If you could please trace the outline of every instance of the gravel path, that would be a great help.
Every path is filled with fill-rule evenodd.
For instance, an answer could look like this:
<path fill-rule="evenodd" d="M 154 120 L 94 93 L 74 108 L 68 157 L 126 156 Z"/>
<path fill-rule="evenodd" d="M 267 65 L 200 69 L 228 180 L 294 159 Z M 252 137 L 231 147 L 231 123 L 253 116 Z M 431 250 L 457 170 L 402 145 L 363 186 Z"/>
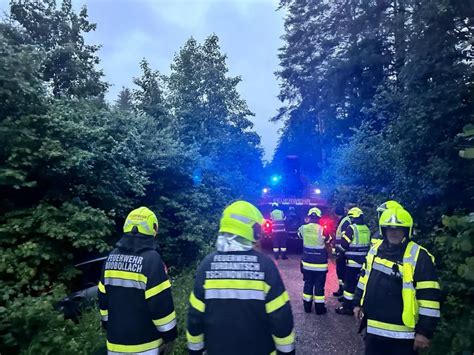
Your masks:
<path fill-rule="evenodd" d="M 290 296 L 295 323 L 296 339 L 296 352 L 303 355 L 310 354 L 363 354 L 363 342 L 361 338 L 357 333 L 358 329 L 358 323 L 354 317 L 336 314 L 334 310 L 339 304 L 338 300 L 331 294 L 337 290 L 338 286 L 334 260 L 330 260 L 325 290 L 326 298 L 326 305 L 328 312 L 326 315 L 318 316 L 313 312 L 308 314 L 303 311 L 302 297 L 303 281 L 299 266 L 301 255 L 290 255 L 288 260 L 281 260 L 276 261 L 287 290 Z"/>

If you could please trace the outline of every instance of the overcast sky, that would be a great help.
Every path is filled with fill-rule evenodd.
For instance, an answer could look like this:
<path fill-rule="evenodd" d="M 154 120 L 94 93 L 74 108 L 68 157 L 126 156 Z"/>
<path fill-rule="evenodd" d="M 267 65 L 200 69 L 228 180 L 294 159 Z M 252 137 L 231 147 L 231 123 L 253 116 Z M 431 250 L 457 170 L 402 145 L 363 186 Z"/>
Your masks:
<path fill-rule="evenodd" d="M 113 85 L 107 96 L 109 100 L 114 100 L 122 86 L 132 87 L 132 77 L 139 75 L 139 61 L 145 57 L 154 68 L 166 74 L 174 55 L 189 37 L 193 36 L 201 43 L 210 33 L 219 35 L 222 51 L 228 55 L 228 65 L 231 75 L 241 75 L 242 81 L 239 85 L 240 93 L 256 116 L 253 118 L 255 129 L 261 136 L 266 159 L 270 160 L 278 138 L 279 125 L 267 121 L 275 114 L 279 106 L 277 96 L 279 89 L 274 73 L 278 68 L 278 48 L 282 46 L 283 22 L 284 10 L 276 11 L 279 0 L 73 0 L 74 6 L 79 8 L 83 3 L 87 5 L 91 22 L 97 23 L 97 31 L 88 37 L 89 43 L 97 43 L 103 46 L 100 52 L 101 64 L 108 82 Z M 0 8 L 5 11 L 8 7 L 8 0 L 0 0 Z"/>

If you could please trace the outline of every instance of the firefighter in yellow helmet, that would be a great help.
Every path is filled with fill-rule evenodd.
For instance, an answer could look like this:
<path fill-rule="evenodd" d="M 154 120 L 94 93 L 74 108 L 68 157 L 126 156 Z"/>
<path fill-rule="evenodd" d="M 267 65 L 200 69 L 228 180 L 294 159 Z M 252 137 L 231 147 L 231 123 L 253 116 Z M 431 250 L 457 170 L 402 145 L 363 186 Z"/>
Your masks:
<path fill-rule="evenodd" d="M 216 251 L 208 255 L 201 263 L 196 274 L 194 287 L 189 300 L 190 304 L 189 308 L 187 330 L 188 350 L 190 354 L 202 354 L 205 350 L 208 355 L 272 354 L 294 354 L 294 343 L 293 318 L 289 298 L 277 268 L 272 260 L 265 255 L 255 250 L 254 246 L 261 233 L 261 226 L 264 221 L 262 214 L 256 207 L 246 201 L 237 201 L 228 206 L 223 212 L 216 244 Z"/>
<path fill-rule="evenodd" d="M 134 354 L 138 353 L 157 354 L 164 343 L 169 343 L 175 339 L 177 335 L 176 318 L 169 280 L 166 274 L 164 264 L 155 246 L 154 239 L 158 231 L 158 221 L 156 215 L 146 207 L 141 207 L 130 212 L 124 224 L 123 230 L 124 234 L 106 260 L 98 287 L 99 306 L 102 323 L 106 330 L 107 336 L 107 348 L 109 354 Z"/>
<path fill-rule="evenodd" d="M 305 312 L 310 313 L 312 308 L 312 304 L 314 300 L 316 314 L 321 315 L 327 312 L 325 305 L 325 288 L 326 276 L 328 268 L 328 255 L 326 247 L 326 238 L 324 234 L 324 229 L 319 223 L 322 213 L 317 207 L 308 210 L 308 223 L 301 226 L 298 230 L 298 234 L 303 240 L 303 255 L 301 263 L 301 271 L 303 274 L 304 285 L 303 290 L 303 303 Z"/>
<path fill-rule="evenodd" d="M 357 306 L 353 312 L 358 318 L 366 320 L 367 332 L 365 340 L 366 346 L 366 354 L 416 354 L 418 349 L 428 348 L 440 316 L 440 291 L 433 256 L 424 248 L 411 240 L 413 225 L 413 220 L 410 214 L 402 208 L 386 209 L 381 215 L 379 225 L 383 241 L 375 244 L 369 251 L 360 276 L 354 301 Z"/>
<path fill-rule="evenodd" d="M 384 211 L 388 209 L 399 208 L 403 208 L 403 206 L 398 202 L 394 200 L 390 200 L 385 202 L 378 206 L 376 210 L 378 215 L 378 219 L 380 219 L 381 215 Z M 377 229 L 377 230 L 371 237 L 371 245 L 372 245 L 379 240 L 383 239 L 380 233 L 379 229 Z"/>
<path fill-rule="evenodd" d="M 273 247 L 274 259 L 279 259 L 281 253 L 282 259 L 288 259 L 287 254 L 287 242 L 286 221 L 286 217 L 283 211 L 279 207 L 278 203 L 272 203 L 272 211 L 270 215 L 272 222 L 272 231 Z"/>
<path fill-rule="evenodd" d="M 370 231 L 364 221 L 363 211 L 357 207 L 353 207 L 348 211 L 348 215 L 352 223 L 342 232 L 341 248 L 346 258 L 346 264 L 344 280 L 344 289 L 343 293 L 342 306 L 336 309 L 337 314 L 353 315 L 353 304 L 352 302 L 360 271 L 366 255 L 370 247 Z"/>
<path fill-rule="evenodd" d="M 345 273 L 346 265 L 346 257 L 344 251 L 341 247 L 342 235 L 343 231 L 345 231 L 351 223 L 351 219 L 347 214 L 346 208 L 338 207 L 335 211 L 337 215 L 341 216 L 336 230 L 335 241 L 336 267 L 336 272 L 338 279 L 339 289 L 335 292 L 333 292 L 333 296 L 339 297 L 343 297 L 343 290 Z"/>

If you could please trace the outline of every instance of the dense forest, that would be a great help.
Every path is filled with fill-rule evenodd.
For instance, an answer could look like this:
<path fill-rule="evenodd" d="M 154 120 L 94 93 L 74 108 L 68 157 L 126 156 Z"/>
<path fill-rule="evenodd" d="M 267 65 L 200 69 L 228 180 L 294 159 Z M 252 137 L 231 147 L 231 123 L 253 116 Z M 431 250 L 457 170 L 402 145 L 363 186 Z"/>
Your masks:
<path fill-rule="evenodd" d="M 167 76 L 152 68 L 146 58 L 138 64 L 142 73 L 111 103 L 104 98 L 110 85 L 99 68 L 98 44 L 89 44 L 84 37 L 96 28 L 84 7 L 75 12 L 71 0 L 11 1 L 9 14 L 0 23 L 0 288 L 0 353 L 32 353 L 92 354 L 105 344 L 96 309 L 85 312 L 76 324 L 54 310 L 55 302 L 69 293 L 79 272 L 72 265 L 92 255 L 105 255 L 119 237 L 124 217 L 134 206 L 145 205 L 157 213 L 160 225 L 157 243 L 171 273 L 181 336 L 174 353 L 184 353 L 183 333 L 186 304 L 196 262 L 212 248 L 221 209 L 236 198 L 257 199 L 264 173 L 260 137 L 252 130 L 251 111 L 237 89 L 241 77 L 231 77 L 217 35 L 211 35 L 201 43 L 190 37 L 176 53 Z M 299 154 L 305 172 L 334 189 L 333 204 L 355 201 L 373 217 L 375 205 L 390 198 L 398 200 L 414 215 L 417 229 L 416 239 L 436 255 L 444 296 L 442 320 L 431 351 L 434 355 L 474 351 L 474 228 L 473 201 L 474 171 L 473 158 L 474 116 L 474 8 L 470 1 L 442 0 L 346 1 L 281 0 L 279 11 L 286 12 L 284 44 L 280 51 L 280 69 L 276 74 L 281 84 L 281 108 L 272 120 L 285 122 L 271 166 L 278 166 L 287 154 Z"/>
<path fill-rule="evenodd" d="M 416 239 L 435 253 L 446 299 L 441 326 L 431 351 L 437 354 L 457 353 L 474 347 L 474 256 L 474 217 L 473 212 L 474 186 L 474 163 L 468 157 L 472 154 L 474 127 L 474 53 L 472 40 L 474 36 L 474 8 L 472 2 L 449 0 L 415 1 L 409 0 L 381 1 L 332 1 L 282 0 L 280 5 L 288 11 L 285 23 L 284 47 L 280 51 L 281 69 L 277 74 L 281 81 L 280 98 L 283 104 L 274 120 L 284 120 L 284 129 L 272 163 L 277 166 L 286 154 L 297 154 L 304 158 L 308 174 L 322 179 L 335 190 L 334 203 L 357 202 L 372 218 L 372 227 L 376 226 L 374 206 L 388 199 L 400 201 L 414 215 L 417 232 Z"/>
<path fill-rule="evenodd" d="M 83 345 L 70 332 L 81 333 L 51 310 L 55 301 L 67 292 L 77 273 L 73 265 L 87 255 L 107 252 L 119 236 L 124 216 L 135 206 L 147 205 L 157 213 L 160 222 L 158 243 L 162 254 L 172 271 L 191 265 L 206 252 L 214 239 L 219 215 L 223 207 L 232 200 L 244 196 L 250 199 L 255 196 L 263 167 L 259 136 L 252 131 L 251 112 L 236 90 L 241 78 L 229 76 L 225 55 L 221 53 L 217 36 L 211 35 L 201 44 L 191 37 L 174 56 L 170 75 L 166 76 L 151 68 L 146 59 L 140 63 L 141 75 L 134 79 L 134 88 L 124 88 L 114 104 L 106 102 L 104 96 L 109 86 L 99 69 L 98 46 L 86 43 L 84 35 L 96 28 L 89 20 L 86 7 L 75 13 L 70 0 L 57 4 L 54 0 L 42 1 L 11 1 L 11 15 L 0 23 L 0 132 L 2 144 L 0 150 L 0 261 L 1 288 L 0 319 L 1 352 L 66 353 L 88 352 L 103 342 L 94 342 L 100 334 L 97 322 L 90 330 L 97 335 L 82 334 Z"/>

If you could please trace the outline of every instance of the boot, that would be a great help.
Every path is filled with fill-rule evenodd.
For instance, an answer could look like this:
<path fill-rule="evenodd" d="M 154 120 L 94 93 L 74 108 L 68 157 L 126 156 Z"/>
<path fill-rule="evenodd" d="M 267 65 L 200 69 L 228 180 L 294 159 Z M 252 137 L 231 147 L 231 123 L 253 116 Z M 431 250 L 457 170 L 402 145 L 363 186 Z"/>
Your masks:
<path fill-rule="evenodd" d="M 307 302 L 309 301 L 303 301 L 304 309 L 305 313 L 311 313 L 312 309 L 312 303 L 311 301 Z"/>
<path fill-rule="evenodd" d="M 338 301 L 340 302 L 344 302 L 345 298 L 343 296 L 339 296 L 341 297 L 338 297 Z"/>
<path fill-rule="evenodd" d="M 283 253 L 282 255 L 282 259 L 285 260 L 289 259 L 288 258 L 286 254 L 287 253 Z"/>
<path fill-rule="evenodd" d="M 278 260 L 279 258 L 279 253 L 275 253 L 274 256 L 275 260 Z"/>
<path fill-rule="evenodd" d="M 341 297 L 343 294 L 343 289 L 342 285 L 339 285 L 339 289 L 335 292 L 333 292 L 333 296 L 337 297 Z"/>
<path fill-rule="evenodd" d="M 337 308 L 336 307 L 335 311 L 337 314 L 346 315 L 353 315 L 353 311 L 352 309 L 347 307 L 342 306 Z"/>
<path fill-rule="evenodd" d="M 327 313 L 327 308 L 326 308 L 324 303 L 315 303 L 315 310 L 317 315 L 322 315 Z"/>

